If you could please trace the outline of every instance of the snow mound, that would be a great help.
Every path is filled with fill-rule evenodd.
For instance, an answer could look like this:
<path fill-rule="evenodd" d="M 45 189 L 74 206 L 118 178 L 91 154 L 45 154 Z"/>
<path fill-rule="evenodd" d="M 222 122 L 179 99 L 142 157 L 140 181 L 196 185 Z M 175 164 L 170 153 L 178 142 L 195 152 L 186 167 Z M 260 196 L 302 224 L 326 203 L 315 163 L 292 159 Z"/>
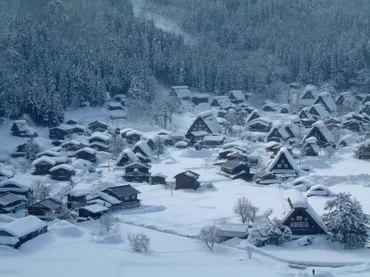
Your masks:
<path fill-rule="evenodd" d="M 163 163 L 164 164 L 174 164 L 177 162 L 172 159 L 166 159 L 168 160 L 164 160 Z"/>
<path fill-rule="evenodd" d="M 301 192 L 306 192 L 308 189 L 306 185 L 302 184 L 295 186 L 292 188 L 295 189 Z"/>
<path fill-rule="evenodd" d="M 104 244 L 113 244 L 111 245 L 121 244 L 123 241 L 122 236 L 121 238 L 120 234 L 111 234 L 101 237 L 97 237 L 93 240 L 97 243 Z"/>
<path fill-rule="evenodd" d="M 333 277 L 335 276 L 331 273 L 327 271 L 323 270 L 319 270 L 311 268 L 307 268 L 301 272 L 300 272 L 295 276 L 298 277 L 309 277 L 313 276 L 318 277 Z M 313 269 L 315 272 L 314 276 L 313 274 Z"/>
<path fill-rule="evenodd" d="M 83 236 L 84 235 L 84 231 L 83 230 L 67 221 L 62 220 L 53 226 L 53 228 L 58 235 L 62 237 L 79 238 Z"/>
<path fill-rule="evenodd" d="M 179 155 L 180 157 L 195 158 L 206 158 L 210 156 L 211 156 L 211 152 L 208 150 L 207 149 L 197 150 L 190 148 L 186 148 L 188 149 L 184 149 Z"/>

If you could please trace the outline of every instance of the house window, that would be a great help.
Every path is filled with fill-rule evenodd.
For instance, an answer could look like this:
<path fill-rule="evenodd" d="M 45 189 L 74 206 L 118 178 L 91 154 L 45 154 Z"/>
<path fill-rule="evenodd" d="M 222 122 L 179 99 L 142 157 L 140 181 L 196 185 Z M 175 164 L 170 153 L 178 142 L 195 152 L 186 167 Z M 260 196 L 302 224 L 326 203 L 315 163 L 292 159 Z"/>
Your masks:
<path fill-rule="evenodd" d="M 277 168 L 281 169 L 283 167 L 281 166 L 283 165 L 279 164 L 278 163 Z"/>
<path fill-rule="evenodd" d="M 137 199 L 136 198 L 136 195 L 132 195 L 131 198 L 133 200 Z"/>
<path fill-rule="evenodd" d="M 130 197 L 129 196 L 125 196 L 124 199 L 126 201 L 130 200 Z"/>
<path fill-rule="evenodd" d="M 290 228 L 300 229 L 307 228 L 309 227 L 308 222 L 291 222 L 290 224 Z"/>
<path fill-rule="evenodd" d="M 303 217 L 301 216 L 296 216 L 296 220 L 298 221 L 302 221 L 303 219 Z"/>

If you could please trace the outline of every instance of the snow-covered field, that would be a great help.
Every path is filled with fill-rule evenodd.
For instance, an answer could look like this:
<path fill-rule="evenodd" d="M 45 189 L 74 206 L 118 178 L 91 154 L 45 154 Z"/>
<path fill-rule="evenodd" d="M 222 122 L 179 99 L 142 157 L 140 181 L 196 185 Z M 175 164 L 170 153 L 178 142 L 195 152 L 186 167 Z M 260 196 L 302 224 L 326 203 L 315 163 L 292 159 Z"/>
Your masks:
<path fill-rule="evenodd" d="M 121 237 L 111 237 L 103 243 L 92 242 L 90 233 L 97 223 L 70 225 L 66 223 L 53 223 L 50 232 L 23 245 L 19 251 L 1 248 L 0 254 L 1 258 L 0 271 L 5 276 L 46 276 L 55 274 L 77 276 L 84 274 L 91 276 L 121 276 L 129 274 L 146 277 L 149 273 L 182 276 L 194 275 L 199 276 L 224 276 L 228 274 L 235 276 L 243 276 L 247 273 L 256 276 L 295 276 L 297 270 L 288 268 L 285 264 L 259 255 L 254 255 L 250 261 L 243 250 L 237 250 L 238 242 L 231 248 L 222 247 L 213 254 L 203 249 L 191 237 L 195 236 L 204 225 L 218 221 L 222 218 L 232 222 L 238 222 L 238 218 L 232 212 L 233 205 L 238 197 L 245 196 L 259 209 L 258 216 L 269 209 L 273 209 L 273 216 L 280 217 L 289 209 L 285 194 L 291 187 L 287 184 L 264 186 L 239 180 L 232 181 L 219 173 L 219 166 L 212 166 L 218 149 L 197 151 L 191 148 L 183 150 L 168 147 L 164 154 L 152 162 L 151 172 L 165 174 L 169 182 L 173 181 L 173 177 L 181 171 L 189 169 L 199 174 L 201 183 L 212 182 L 213 188 L 201 187 L 198 191 L 180 190 L 172 190 L 170 186 L 139 184 L 132 185 L 141 192 L 142 207 L 115 213 L 121 223 Z M 320 183 L 325 183 L 332 192 L 351 192 L 363 205 L 364 211 L 370 214 L 370 207 L 368 196 L 370 191 L 369 162 L 357 160 L 352 157 L 352 147 L 341 150 L 331 158 L 323 157 L 301 159 L 302 165 L 310 165 L 313 169 L 311 175 Z M 330 265 L 349 265 L 350 267 L 332 270 L 339 276 L 370 276 L 369 266 L 365 265 L 356 266 L 368 262 L 369 250 L 345 251 L 319 237 L 315 239 L 312 245 L 303 247 L 293 242 L 280 247 L 265 247 L 261 251 L 288 261 Z M 98 173 L 87 174 L 81 171 L 75 178 L 75 190 L 92 190 L 107 181 L 122 184 L 122 171 L 112 168 L 113 160 L 107 161 L 107 157 L 99 156 Z M 85 108 L 66 113 L 66 119 L 74 119 L 83 124 L 96 120 L 102 120 L 114 127 L 131 127 L 143 132 L 144 136 L 150 136 L 161 130 L 159 127 L 140 124 L 133 125 L 123 120 L 109 121 L 107 110 L 102 108 Z M 56 194 L 69 184 L 52 181 L 46 176 L 33 176 L 20 170 L 21 166 L 12 160 L 3 166 L 17 172 L 16 180 L 32 187 L 38 181 L 49 183 L 52 187 L 52 193 Z M 152 252 L 145 255 L 131 253 L 126 241 L 126 233 L 140 231 L 148 234 L 152 240 Z M 9 154 L 15 147 L 27 140 L 10 136 L 11 122 L 0 127 L 0 147 L 2 156 Z M 174 116 L 173 124 L 178 126 L 178 131 L 186 131 L 196 117 L 191 112 Z M 309 201 L 320 216 L 324 211 L 324 206 L 328 197 L 309 197 Z M 51 147 L 47 129 L 35 127 L 40 136 L 36 140 L 46 149 Z M 254 149 L 261 146 L 245 141 L 240 141 Z M 261 154 L 261 158 L 267 163 L 268 154 Z M 286 120 L 277 116 L 274 120 Z M 18 266 L 25 263 L 27 267 Z"/>

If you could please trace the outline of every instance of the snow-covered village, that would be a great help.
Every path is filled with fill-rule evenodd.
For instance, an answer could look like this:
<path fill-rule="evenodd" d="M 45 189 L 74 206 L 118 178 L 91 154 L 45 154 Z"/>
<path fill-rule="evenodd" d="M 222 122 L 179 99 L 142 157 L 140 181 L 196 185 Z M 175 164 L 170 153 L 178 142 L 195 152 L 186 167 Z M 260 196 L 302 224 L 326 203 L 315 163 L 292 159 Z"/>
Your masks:
<path fill-rule="evenodd" d="M 28 5 L 26 0 L 17 0 L 12 4 L 0 3 L 0 77 L 0 276 L 138 276 L 220 276 L 305 277 L 370 276 L 370 102 L 364 62 L 358 61 L 356 70 L 348 65 L 349 59 L 359 59 L 365 48 L 353 50 L 351 57 L 329 56 L 330 66 L 322 55 L 322 64 L 307 60 L 318 52 L 302 52 L 294 65 L 280 57 L 278 62 L 262 45 L 259 53 L 240 53 L 240 60 L 225 50 L 228 46 L 248 42 L 233 41 L 229 28 L 240 23 L 225 19 L 222 31 L 225 41 L 213 37 L 217 28 L 208 26 L 215 19 L 207 13 L 210 5 L 195 0 L 141 1 L 132 0 L 100 1 L 74 4 L 69 0 L 44 0 Z M 220 17 L 223 11 L 239 17 L 246 11 L 249 16 L 271 9 L 270 17 L 288 3 L 269 1 L 244 1 L 218 0 L 213 10 Z M 201 28 L 210 28 L 208 35 L 195 31 L 197 24 L 206 24 Z M 347 15 L 346 11 L 334 4 L 325 8 Z M 202 12 L 187 18 L 193 4 Z M 205 44 L 205 38 L 217 41 L 217 46 Z M 77 40 L 73 47 L 67 46 L 70 40 Z M 195 20 L 200 13 L 205 22 Z M 365 15 L 370 5 L 363 4 Z"/>

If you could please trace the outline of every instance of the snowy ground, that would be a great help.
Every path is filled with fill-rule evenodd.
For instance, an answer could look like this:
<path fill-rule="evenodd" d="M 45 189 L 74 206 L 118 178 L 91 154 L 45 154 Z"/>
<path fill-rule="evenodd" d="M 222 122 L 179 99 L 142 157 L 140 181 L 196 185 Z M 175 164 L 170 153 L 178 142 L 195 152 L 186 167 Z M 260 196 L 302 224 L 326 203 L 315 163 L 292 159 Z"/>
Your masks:
<path fill-rule="evenodd" d="M 284 191 L 291 188 L 287 185 L 262 186 L 238 180 L 232 181 L 219 174 L 219 167 L 211 166 L 218 149 L 197 151 L 191 148 L 184 150 L 167 148 L 165 154 L 154 160 L 152 164 L 151 173 L 164 173 L 170 183 L 176 174 L 184 170 L 190 169 L 200 174 L 200 181 L 204 183 L 213 182 L 214 189 L 201 188 L 197 191 L 189 190 L 174 191 L 168 186 L 150 186 L 146 184 L 133 184 L 141 193 L 142 206 L 136 209 L 119 212 L 115 214 L 123 223 L 121 230 L 125 232 L 140 230 L 150 233 L 153 240 L 153 253 L 144 256 L 130 253 L 125 243 L 116 241 L 104 244 L 92 243 L 89 232 L 92 226 L 82 224 L 81 229 L 65 230 L 63 226 L 55 227 L 51 233 L 30 242 L 23 246 L 20 252 L 5 250 L 0 253 L 8 262 L 0 265 L 0 270 L 16 276 L 24 276 L 23 268 L 18 268 L 19 258 L 31 265 L 27 270 L 27 276 L 43 276 L 51 272 L 59 272 L 45 265 L 53 261 L 55 266 L 74 276 L 76 272 L 99 276 L 99 273 L 107 272 L 114 276 L 135 272 L 142 277 L 148 272 L 163 272 L 165 263 L 171 265 L 166 267 L 166 272 L 181 274 L 199 273 L 223 276 L 232 268 L 234 277 L 247 272 L 253 272 L 263 265 L 266 271 L 257 276 L 294 276 L 295 272 L 281 265 L 261 257 L 253 261 L 239 261 L 239 257 L 244 257 L 244 252 L 229 249 L 213 254 L 205 252 L 191 239 L 170 235 L 195 236 L 203 225 L 225 218 L 231 222 L 238 222 L 238 218 L 232 213 L 232 207 L 239 196 L 246 196 L 259 210 L 259 215 L 271 207 L 276 217 L 282 217 L 288 209 Z M 367 195 L 370 193 L 369 162 L 357 160 L 352 157 L 353 146 L 341 150 L 334 156 L 330 158 L 324 156 L 302 159 L 302 165 L 309 165 L 313 167 L 312 176 L 329 187 L 332 192 L 350 192 L 363 204 L 365 212 L 370 213 L 370 206 Z M 318 238 L 313 245 L 304 248 L 293 243 L 278 247 L 264 247 L 263 251 L 287 260 L 318 263 L 324 260 L 328 263 L 354 264 L 368 262 L 369 250 L 353 251 L 343 251 L 336 245 L 331 245 L 323 238 Z M 81 169 L 75 177 L 76 190 L 93 190 L 103 186 L 105 182 L 122 183 L 122 171 L 112 169 L 113 160 L 107 161 L 107 156 L 99 155 L 98 173 L 87 174 Z M 123 120 L 109 120 L 107 110 L 102 108 L 85 108 L 66 113 L 66 120 L 71 119 L 79 120 L 83 124 L 96 120 L 107 122 L 113 127 L 131 127 L 140 131 L 149 137 L 162 129 L 144 124 L 131 124 Z M 38 181 L 50 184 L 53 194 L 58 194 L 68 183 L 51 181 L 48 176 L 33 176 L 23 171 L 20 165 L 12 160 L 2 166 L 17 171 L 16 180 L 32 187 Z M 0 152 L 3 156 L 8 154 L 18 145 L 27 140 L 10 136 L 11 122 L 0 127 Z M 174 116 L 173 125 L 179 131 L 186 131 L 196 117 L 192 112 L 186 112 Z M 341 276 L 369 276 L 368 266 L 334 270 Z M 309 201 L 319 214 L 323 214 L 326 197 L 310 197 Z M 47 129 L 35 127 L 40 136 L 37 140 L 45 149 L 50 148 Z M 271 115 L 275 122 L 287 120 L 290 116 Z M 262 144 L 240 141 L 248 144 L 252 150 L 260 148 Z M 263 149 L 259 149 L 260 156 L 267 163 L 268 156 Z M 76 267 L 66 266 L 71 260 L 77 263 Z M 107 257 L 102 264 L 96 263 L 102 257 Z M 193 112 L 205 110 L 204 106 Z M 147 227 L 142 229 L 136 226 Z"/>

